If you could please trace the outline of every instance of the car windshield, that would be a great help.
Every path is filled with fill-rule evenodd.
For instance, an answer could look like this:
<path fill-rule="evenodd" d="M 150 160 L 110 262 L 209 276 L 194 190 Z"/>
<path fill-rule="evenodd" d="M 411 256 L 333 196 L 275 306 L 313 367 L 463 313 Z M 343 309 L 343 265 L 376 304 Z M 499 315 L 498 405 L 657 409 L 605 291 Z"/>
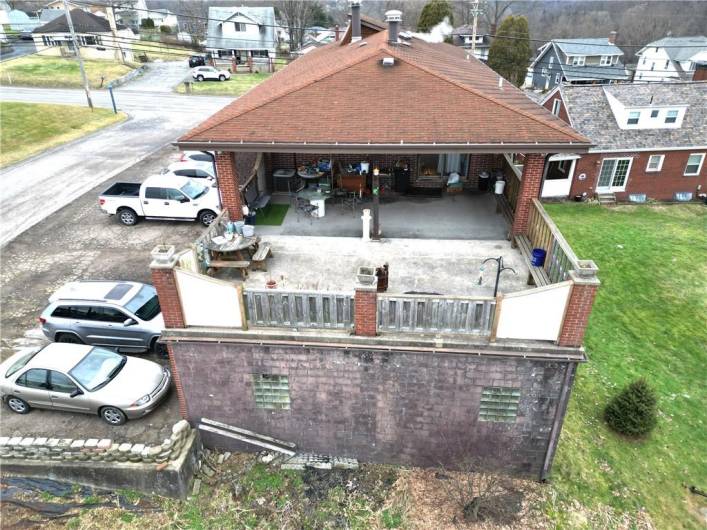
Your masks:
<path fill-rule="evenodd" d="M 95 391 L 109 383 L 120 371 L 128 360 L 125 356 L 112 351 L 96 347 L 91 350 L 80 362 L 69 371 L 69 374 L 85 388 L 89 391 Z"/>
<path fill-rule="evenodd" d="M 208 189 L 207 187 L 197 184 L 192 181 L 190 181 L 180 188 L 183 193 L 193 200 L 199 197 L 205 193 Z"/>
<path fill-rule="evenodd" d="M 39 349 L 34 349 L 19 357 L 9 368 L 5 374 L 6 378 L 14 374 L 22 368 L 35 356 Z"/>
<path fill-rule="evenodd" d="M 160 312 L 159 300 L 154 287 L 145 285 L 140 290 L 124 307 L 143 321 L 149 321 L 156 317 Z"/>

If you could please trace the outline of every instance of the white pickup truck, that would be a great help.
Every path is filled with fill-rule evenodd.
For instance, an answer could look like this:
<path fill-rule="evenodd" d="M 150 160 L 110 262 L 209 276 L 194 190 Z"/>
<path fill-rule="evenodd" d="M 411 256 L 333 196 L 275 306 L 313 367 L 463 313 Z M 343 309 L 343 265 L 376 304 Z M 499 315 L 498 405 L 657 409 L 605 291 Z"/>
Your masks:
<path fill-rule="evenodd" d="M 120 222 L 128 226 L 134 225 L 143 217 L 149 219 L 186 220 L 198 220 L 206 226 L 210 225 L 221 211 L 218 189 L 210 185 L 206 186 L 192 179 L 169 174 L 149 176 L 142 184 L 119 182 L 113 185 L 99 197 L 99 205 L 102 211 L 110 215 L 117 215 Z"/>

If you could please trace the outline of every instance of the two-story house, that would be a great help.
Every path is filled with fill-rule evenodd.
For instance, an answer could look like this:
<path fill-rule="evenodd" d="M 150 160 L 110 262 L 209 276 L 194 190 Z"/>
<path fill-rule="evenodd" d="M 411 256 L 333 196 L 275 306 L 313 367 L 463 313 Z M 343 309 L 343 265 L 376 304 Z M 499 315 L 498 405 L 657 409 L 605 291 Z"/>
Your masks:
<path fill-rule="evenodd" d="M 301 451 L 381 462 L 424 465 L 453 464 L 463 458 L 478 458 L 486 467 L 538 478 L 548 477 L 577 368 L 585 359 L 582 342 L 598 283 L 594 262 L 578 259 L 538 201 L 546 159 L 557 154 L 586 153 L 591 142 L 461 48 L 445 43 L 429 43 L 399 30 L 401 12 L 386 12 L 388 28 L 381 31 L 361 27 L 360 2 L 352 2 L 352 21 L 341 39 L 302 56 L 177 140 L 180 149 L 215 150 L 218 186 L 225 211 L 189 249 L 157 248 L 151 269 L 166 327 L 162 338 L 167 344 L 182 415 L 200 429 L 206 446 L 257 450 L 268 439 L 284 440 Z M 277 176 L 297 180 L 279 200 L 290 205 L 281 227 L 255 226 L 257 239 L 223 237 L 225 228 L 240 220 L 256 185 L 273 192 Z M 480 183 L 488 172 L 505 178 L 497 196 Z M 508 266 L 496 286 L 496 259 Z M 530 249 L 546 258 L 530 266 Z M 249 269 L 242 279 L 238 269 Z"/>
<path fill-rule="evenodd" d="M 481 33 L 478 29 L 475 36 L 471 25 L 463 25 L 452 30 L 452 38 L 453 44 L 459 46 L 468 50 L 472 49 L 472 44 L 474 44 L 474 56 L 483 62 L 487 62 L 491 43 L 491 36 Z"/>
<path fill-rule="evenodd" d="M 616 32 L 612 31 L 608 39 L 600 38 L 556 39 L 546 43 L 538 49 L 538 54 L 529 67 L 526 86 L 535 90 L 549 90 L 561 83 L 580 84 L 605 84 L 630 80 L 630 75 L 625 68 L 622 61 L 623 51 L 615 44 L 616 38 Z"/>
<path fill-rule="evenodd" d="M 653 81 L 688 80 L 692 79 L 697 63 L 707 60 L 707 36 L 693 36 L 691 37 L 666 37 L 650 43 L 636 53 L 638 60 L 635 77 L 636 81 Z"/>
<path fill-rule="evenodd" d="M 209 7 L 206 48 L 214 57 L 231 60 L 238 64 L 253 64 L 255 68 L 264 65 L 269 65 L 271 59 L 275 58 L 278 43 L 276 31 L 276 24 L 274 8 L 270 7 Z"/>
<path fill-rule="evenodd" d="M 690 82 L 639 83 L 596 86 L 582 86 L 562 85 L 549 94 L 542 104 L 596 144 L 585 154 L 578 155 L 572 160 L 550 162 L 544 176 L 543 196 L 567 197 L 585 194 L 590 197 L 596 195 L 603 199 L 643 202 L 649 199 L 672 201 L 694 200 L 707 191 L 707 166 L 704 162 L 707 151 L 707 81 Z"/>

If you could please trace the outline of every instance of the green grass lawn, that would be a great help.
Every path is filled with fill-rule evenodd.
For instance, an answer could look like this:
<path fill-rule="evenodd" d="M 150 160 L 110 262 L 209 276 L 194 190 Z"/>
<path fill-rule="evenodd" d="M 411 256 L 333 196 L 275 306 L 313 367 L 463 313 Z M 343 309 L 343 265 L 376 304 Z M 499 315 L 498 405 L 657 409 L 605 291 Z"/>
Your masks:
<path fill-rule="evenodd" d="M 592 259 L 599 265 L 601 283 L 585 341 L 590 363 L 580 367 L 554 466 L 552 479 L 559 503 L 547 508 L 562 527 L 583 526 L 572 520 L 570 503 L 576 499 L 590 511 L 588 528 L 614 527 L 607 518 L 601 524 L 592 519 L 609 506 L 609 511 L 635 514 L 644 507 L 657 528 L 705 528 L 698 511 L 707 499 L 688 493 L 685 485 L 695 485 L 703 491 L 707 489 L 706 431 L 707 376 L 707 208 L 699 205 L 621 207 L 611 208 L 574 204 L 550 204 L 545 206 L 579 257 Z M 641 375 L 658 391 L 659 427 L 644 441 L 628 441 L 609 431 L 602 418 L 602 411 L 609 398 Z"/>
<path fill-rule="evenodd" d="M 78 62 L 72 58 L 46 57 L 35 55 L 31 55 L 10 60 L 0 63 L 0 85 L 7 86 L 14 85 L 25 86 L 78 88 L 83 86 Z M 114 61 L 94 60 L 83 60 L 91 88 L 99 88 L 103 77 L 103 87 L 107 86 L 111 81 L 130 72 L 136 66 L 131 64 L 125 65 Z"/>
<path fill-rule="evenodd" d="M 276 204 L 270 203 L 267 207 L 257 212 L 256 221 L 256 225 L 281 226 L 289 208 L 289 204 Z"/>
<path fill-rule="evenodd" d="M 232 74 L 231 79 L 223 82 L 215 81 L 194 82 L 192 85 L 192 94 L 199 94 L 239 96 L 240 96 L 272 75 L 265 73 L 253 73 L 251 74 Z M 181 82 L 177 87 L 177 92 L 181 93 L 185 93 L 185 86 Z"/>
<path fill-rule="evenodd" d="M 96 109 L 92 111 L 86 107 L 60 105 L 17 103 L 13 102 L 0 102 L 0 167 L 19 161 L 54 146 L 73 140 L 98 129 L 125 119 L 125 115 L 121 113 L 117 115 L 106 109 Z"/>

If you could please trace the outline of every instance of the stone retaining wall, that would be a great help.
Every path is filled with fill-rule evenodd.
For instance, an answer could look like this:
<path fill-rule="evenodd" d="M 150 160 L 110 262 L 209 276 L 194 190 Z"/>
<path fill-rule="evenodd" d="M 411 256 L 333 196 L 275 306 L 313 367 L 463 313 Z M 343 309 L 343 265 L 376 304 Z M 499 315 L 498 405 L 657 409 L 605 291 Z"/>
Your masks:
<path fill-rule="evenodd" d="M 148 445 L 140 443 L 121 443 L 108 439 L 85 439 L 30 437 L 0 437 L 0 459 L 47 460 L 57 461 L 96 462 L 164 463 L 178 460 L 186 446 L 192 430 L 187 420 L 181 420 L 172 427 L 172 434 L 159 445 Z"/>
<path fill-rule="evenodd" d="M 125 84 L 143 73 L 147 69 L 146 65 L 142 65 L 124 75 L 109 82 L 110 85 L 114 88 L 121 86 Z"/>

